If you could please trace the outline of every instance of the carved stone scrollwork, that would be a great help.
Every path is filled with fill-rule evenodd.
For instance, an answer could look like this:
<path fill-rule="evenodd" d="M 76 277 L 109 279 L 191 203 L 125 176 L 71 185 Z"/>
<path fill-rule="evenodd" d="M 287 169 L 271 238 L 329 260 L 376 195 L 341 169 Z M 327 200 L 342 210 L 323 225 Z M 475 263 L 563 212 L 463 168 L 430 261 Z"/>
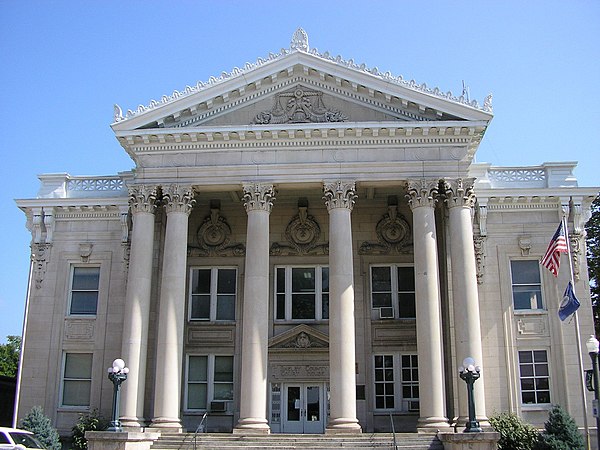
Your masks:
<path fill-rule="evenodd" d="M 532 244 L 532 241 L 530 236 L 519 236 L 518 240 L 518 244 L 521 251 L 521 256 L 525 257 L 529 255 Z"/>
<path fill-rule="evenodd" d="M 174 212 L 181 212 L 189 215 L 195 202 L 193 189 L 190 185 L 186 186 L 174 184 L 167 186 L 163 186 L 163 193 L 162 202 L 167 213 Z"/>
<path fill-rule="evenodd" d="M 293 50 L 300 50 L 308 53 L 309 48 L 308 37 L 307 33 L 300 26 L 295 32 L 292 37 L 290 48 Z"/>
<path fill-rule="evenodd" d="M 318 244 L 320 236 L 321 230 L 319 225 L 314 218 L 314 217 L 308 214 L 308 206 L 299 206 L 297 215 L 293 217 L 286 228 L 285 235 L 289 244 L 284 244 L 274 243 L 271 247 L 270 251 L 271 255 L 285 255 L 328 254 L 328 244 Z"/>
<path fill-rule="evenodd" d="M 54 212 L 54 208 L 48 208 L 44 207 L 43 210 L 44 215 L 43 219 L 46 232 L 45 242 L 48 244 L 52 244 L 53 240 L 53 236 L 55 223 Z"/>
<path fill-rule="evenodd" d="M 259 124 L 309 123 L 343 122 L 349 119 L 343 112 L 328 108 L 324 105 L 322 92 L 305 90 L 298 88 L 292 91 L 276 94 L 273 107 L 270 111 L 264 111 L 258 114 L 254 119 L 254 123 Z"/>
<path fill-rule="evenodd" d="M 134 186 L 130 186 L 129 191 L 129 203 L 132 213 L 142 212 L 154 214 L 156 207 L 157 189 L 154 187 L 143 185 L 136 185 Z"/>
<path fill-rule="evenodd" d="M 359 254 L 388 254 L 393 251 L 400 253 L 409 251 L 412 243 L 412 237 L 409 223 L 400 214 L 398 216 L 397 205 L 388 205 L 388 211 L 378 223 L 376 229 L 378 239 L 378 243 L 367 242 L 363 242 L 359 249 Z"/>
<path fill-rule="evenodd" d="M 324 194 L 323 198 L 327 207 L 328 211 L 337 208 L 346 208 L 352 211 L 356 198 L 358 197 L 355 192 L 355 181 L 346 181 L 340 180 L 335 182 L 324 183 Z"/>
<path fill-rule="evenodd" d="M 92 243 L 80 243 L 79 246 L 79 252 L 81 259 L 82 263 L 87 263 L 92 253 L 93 245 Z"/>
<path fill-rule="evenodd" d="M 483 236 L 487 236 L 487 217 L 488 211 L 487 204 L 480 204 L 482 203 L 478 204 L 478 213 L 479 227 L 480 235 Z"/>
<path fill-rule="evenodd" d="M 243 184 L 243 196 L 242 201 L 247 212 L 254 210 L 262 210 L 270 213 L 275 199 L 275 191 L 272 184 L 260 183 L 255 183 L 251 184 Z"/>
<path fill-rule="evenodd" d="M 47 264 L 50 259 L 50 253 L 52 246 L 51 244 L 39 244 L 34 243 L 31 248 L 32 252 L 31 256 L 33 263 L 33 277 L 36 289 L 40 289 L 46 272 Z"/>
<path fill-rule="evenodd" d="M 127 276 L 129 268 L 130 254 L 130 250 L 131 248 L 128 242 L 127 242 L 120 244 L 122 245 L 122 249 L 123 261 L 122 259 L 123 266 L 123 270 L 125 279 L 127 280 Z"/>
<path fill-rule="evenodd" d="M 569 236 L 571 253 L 573 270 L 573 276 L 575 281 L 579 281 L 580 279 L 581 250 L 581 243 L 583 239 L 583 234 L 574 232 Z"/>
<path fill-rule="evenodd" d="M 33 241 L 34 244 L 38 244 L 41 243 L 42 237 L 42 224 L 43 220 L 42 211 L 43 210 L 34 208 L 32 212 L 31 229 Z"/>
<path fill-rule="evenodd" d="M 474 246 L 476 266 L 476 275 L 478 284 L 483 284 L 483 281 L 485 273 L 485 267 L 486 245 L 486 236 L 474 236 Z"/>
<path fill-rule="evenodd" d="M 412 209 L 423 206 L 434 207 L 437 200 L 439 185 L 439 179 L 421 179 L 419 180 L 409 180 L 406 185 L 408 193 L 406 196 L 408 200 L 409 205 Z"/>
<path fill-rule="evenodd" d="M 476 198 L 473 190 L 474 178 L 463 179 L 462 177 L 454 180 L 443 180 L 445 201 L 449 208 L 456 207 L 456 206 L 473 208 L 475 203 Z"/>
<path fill-rule="evenodd" d="M 211 208 L 211 214 L 204 219 L 196 234 L 199 246 L 198 248 L 188 247 L 188 256 L 244 256 L 246 247 L 242 244 L 235 244 L 229 245 L 232 232 L 230 227 L 225 218 L 221 216 L 219 208 Z"/>

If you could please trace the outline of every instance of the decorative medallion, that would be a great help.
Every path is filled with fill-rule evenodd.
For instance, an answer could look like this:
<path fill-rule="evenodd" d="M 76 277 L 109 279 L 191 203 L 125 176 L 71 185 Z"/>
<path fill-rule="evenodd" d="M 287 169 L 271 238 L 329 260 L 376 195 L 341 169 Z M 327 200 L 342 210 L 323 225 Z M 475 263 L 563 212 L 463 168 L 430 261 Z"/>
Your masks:
<path fill-rule="evenodd" d="M 270 251 L 270 255 L 287 255 L 328 254 L 328 244 L 318 244 L 321 231 L 319 226 L 314 217 L 307 214 L 308 204 L 305 199 L 300 199 L 298 206 L 299 213 L 291 219 L 285 231 L 285 235 L 289 244 L 282 244 L 276 243 L 272 244 Z"/>
<path fill-rule="evenodd" d="M 196 234 L 199 247 L 189 247 L 188 252 L 189 256 L 244 256 L 246 247 L 242 244 L 230 244 L 231 229 L 224 217 L 220 216 L 220 208 L 211 208 L 211 214 L 204 219 Z"/>
<path fill-rule="evenodd" d="M 292 92 L 286 92 L 280 93 L 275 96 L 274 105 L 270 111 L 265 111 L 258 114 L 254 119 L 254 123 L 259 124 L 311 123 L 336 122 L 343 122 L 348 120 L 348 117 L 339 111 L 325 107 L 323 100 L 323 93 L 316 91 L 303 90 L 302 88 L 297 88 Z"/>
<path fill-rule="evenodd" d="M 412 246 L 412 237 L 409 223 L 404 218 L 402 215 L 398 215 L 397 204 L 388 205 L 388 211 L 378 223 L 376 227 L 378 243 L 368 242 L 363 242 L 359 249 L 359 254 L 388 254 L 393 251 L 400 253 L 406 253 Z"/>

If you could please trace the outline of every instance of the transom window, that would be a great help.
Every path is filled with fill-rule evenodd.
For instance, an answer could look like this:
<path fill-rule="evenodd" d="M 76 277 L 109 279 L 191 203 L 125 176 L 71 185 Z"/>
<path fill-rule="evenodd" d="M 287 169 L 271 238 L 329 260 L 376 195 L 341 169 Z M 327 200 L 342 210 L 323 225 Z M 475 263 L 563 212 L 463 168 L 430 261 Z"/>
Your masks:
<path fill-rule="evenodd" d="M 214 268 L 193 268 L 191 271 L 191 278 L 189 320 L 218 321 L 235 321 L 236 288 L 237 274 L 236 268 Z"/>
<path fill-rule="evenodd" d="M 539 261 L 535 260 L 512 260 L 511 265 L 512 288 L 514 307 L 515 310 L 526 310 L 543 309 Z"/>
<path fill-rule="evenodd" d="M 388 354 L 384 355 L 374 355 L 375 409 L 381 409 L 403 411 L 419 411 L 418 361 L 417 355 L 411 354 Z"/>
<path fill-rule="evenodd" d="M 96 315 L 97 309 L 99 289 L 100 267 L 89 267 L 73 267 L 71 275 L 69 310 L 69 315 Z"/>
<path fill-rule="evenodd" d="M 233 356 L 225 356 L 211 355 L 195 356 L 189 355 L 188 360 L 186 379 L 186 410 L 207 410 L 211 401 L 226 401 L 233 400 Z"/>
<path fill-rule="evenodd" d="M 518 352 L 519 360 L 521 395 L 523 404 L 550 404 L 550 399 L 549 370 L 548 363 L 548 359 L 546 350 L 529 350 Z"/>
<path fill-rule="evenodd" d="M 276 294 L 275 311 L 276 320 L 325 320 L 329 318 L 329 268 L 324 266 L 294 267 L 276 267 L 276 283 L 275 290 Z"/>
<path fill-rule="evenodd" d="M 371 284 L 372 306 L 374 310 L 378 311 L 375 317 L 382 318 L 407 318 L 412 319 L 416 317 L 415 300 L 415 284 L 414 267 L 410 266 L 387 265 L 385 266 L 371 266 Z"/>
<path fill-rule="evenodd" d="M 61 405 L 71 407 L 90 407 L 90 398 L 92 371 L 92 354 L 88 353 L 66 353 L 64 356 Z"/>

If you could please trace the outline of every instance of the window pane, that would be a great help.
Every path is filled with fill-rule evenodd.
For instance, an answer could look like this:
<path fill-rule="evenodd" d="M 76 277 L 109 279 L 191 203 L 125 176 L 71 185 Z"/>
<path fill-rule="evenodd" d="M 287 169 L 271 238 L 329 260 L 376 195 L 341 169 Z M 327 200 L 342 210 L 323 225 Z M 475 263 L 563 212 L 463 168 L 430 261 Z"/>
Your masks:
<path fill-rule="evenodd" d="M 217 292 L 219 294 L 235 294 L 236 290 L 236 269 L 219 269 L 218 273 Z"/>
<path fill-rule="evenodd" d="M 522 392 L 522 403 L 526 404 L 530 404 L 535 403 L 535 393 L 533 392 Z"/>
<path fill-rule="evenodd" d="M 277 268 L 277 273 L 276 277 L 277 282 L 276 291 L 278 293 L 284 293 L 285 291 L 285 269 L 283 268 Z"/>
<path fill-rule="evenodd" d="M 315 292 L 315 268 L 292 268 L 292 292 Z"/>
<path fill-rule="evenodd" d="M 541 363 L 539 364 L 535 364 L 535 375 L 538 376 L 547 376 L 549 375 L 547 363 Z"/>
<path fill-rule="evenodd" d="M 537 402 L 540 403 L 550 403 L 550 395 L 549 391 L 538 391 L 537 394 Z"/>
<path fill-rule="evenodd" d="M 535 362 L 547 362 L 547 354 L 545 350 L 543 351 L 533 351 L 533 358 Z"/>
<path fill-rule="evenodd" d="M 522 377 L 529 376 L 534 376 L 533 365 L 531 364 L 520 365 L 520 372 Z"/>
<path fill-rule="evenodd" d="M 315 319 L 315 294 L 293 294 L 292 297 L 292 319 Z"/>
<path fill-rule="evenodd" d="M 322 291 L 325 292 L 329 292 L 329 268 L 327 267 L 323 267 L 322 269 L 321 267 L 322 283 Z"/>
<path fill-rule="evenodd" d="M 526 378 L 521 380 L 521 389 L 525 391 L 535 390 L 534 389 L 534 379 L 532 378 Z"/>
<path fill-rule="evenodd" d="M 281 320 L 285 319 L 285 295 L 283 294 L 277 294 L 277 313 L 276 318 Z"/>
<path fill-rule="evenodd" d="M 511 266 L 512 280 L 513 284 L 540 284 L 540 279 L 539 262 L 536 260 L 526 260 L 520 261 L 514 260 L 516 261 L 511 261 Z"/>
<path fill-rule="evenodd" d="M 192 294 L 210 294 L 211 276 L 211 269 L 197 269 L 193 271 L 192 278 Z"/>
<path fill-rule="evenodd" d="M 187 405 L 188 409 L 206 409 L 207 401 L 207 384 L 188 384 L 188 400 Z"/>
<path fill-rule="evenodd" d="M 63 397 L 62 405 L 67 406 L 90 406 L 90 393 L 91 381 L 87 380 L 64 380 Z"/>
<path fill-rule="evenodd" d="M 201 319 L 208 320 L 210 317 L 210 295 L 192 295 L 191 316 L 192 319 Z"/>
<path fill-rule="evenodd" d="M 73 279 L 72 290 L 97 290 L 99 285 L 99 281 L 100 267 L 75 267 L 73 270 Z"/>
<path fill-rule="evenodd" d="M 391 274 L 390 267 L 372 267 L 371 271 L 372 275 L 372 292 L 391 291 Z"/>
<path fill-rule="evenodd" d="M 391 307 L 392 305 L 392 298 L 391 293 L 373 293 L 372 297 L 373 297 L 373 308 L 387 307 Z"/>
<path fill-rule="evenodd" d="M 415 293 L 398 293 L 399 311 L 399 318 L 416 318 Z"/>
<path fill-rule="evenodd" d="M 519 362 L 522 363 L 528 363 L 533 362 L 532 353 L 531 351 L 520 351 L 518 352 L 519 358 Z"/>
<path fill-rule="evenodd" d="M 217 299 L 217 303 L 216 320 L 235 320 L 235 295 L 219 295 Z"/>
<path fill-rule="evenodd" d="M 92 367 L 92 354 L 84 354 L 70 353 L 65 355 L 65 366 L 64 377 L 70 379 L 91 379 Z"/>
<path fill-rule="evenodd" d="M 233 382 L 233 357 L 229 356 L 215 356 L 215 370 L 214 381 L 226 381 Z"/>
<path fill-rule="evenodd" d="M 71 301 L 70 314 L 78 314 L 95 315 L 97 310 L 98 291 L 73 291 L 71 295 Z"/>
<path fill-rule="evenodd" d="M 521 286 L 513 286 L 513 294 L 515 309 L 542 309 L 541 294 L 541 290 L 540 286 L 523 285 Z"/>
<path fill-rule="evenodd" d="M 329 319 L 329 295 L 327 294 L 323 294 L 322 297 L 322 319 Z"/>
<path fill-rule="evenodd" d="M 415 288 L 415 284 L 414 269 L 413 267 L 398 267 L 397 274 L 398 272 L 398 290 L 402 292 L 410 291 L 414 292 Z"/>
<path fill-rule="evenodd" d="M 214 385 L 214 400 L 233 400 L 233 383 L 219 383 Z"/>
<path fill-rule="evenodd" d="M 207 356 L 189 356 L 188 381 L 193 382 L 203 381 L 207 381 L 207 363 L 208 359 Z"/>

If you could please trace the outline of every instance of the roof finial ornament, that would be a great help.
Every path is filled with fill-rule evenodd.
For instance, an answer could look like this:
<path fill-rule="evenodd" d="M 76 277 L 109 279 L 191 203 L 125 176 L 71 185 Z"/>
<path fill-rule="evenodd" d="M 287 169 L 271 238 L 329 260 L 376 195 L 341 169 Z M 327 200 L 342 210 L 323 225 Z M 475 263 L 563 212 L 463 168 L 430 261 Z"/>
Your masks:
<path fill-rule="evenodd" d="M 308 52 L 309 48 L 308 41 L 308 36 L 306 32 L 300 27 L 294 32 L 292 39 L 290 47 L 292 50 L 298 50 Z"/>

